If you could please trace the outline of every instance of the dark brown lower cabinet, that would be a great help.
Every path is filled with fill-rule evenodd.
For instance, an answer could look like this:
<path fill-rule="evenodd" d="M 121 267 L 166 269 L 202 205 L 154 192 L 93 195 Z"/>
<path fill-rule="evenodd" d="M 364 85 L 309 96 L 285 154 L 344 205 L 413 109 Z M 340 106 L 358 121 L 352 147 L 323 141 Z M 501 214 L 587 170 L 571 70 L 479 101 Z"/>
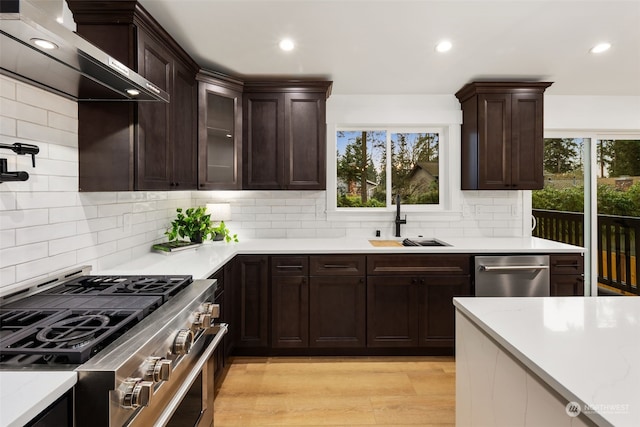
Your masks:
<path fill-rule="evenodd" d="M 271 290 L 272 294 L 272 348 L 306 348 L 309 344 L 309 279 L 305 276 L 272 276 Z"/>
<path fill-rule="evenodd" d="M 550 281 L 550 296 L 584 296 L 584 277 L 581 275 L 552 275 Z"/>
<path fill-rule="evenodd" d="M 554 254 L 550 255 L 550 296 L 584 296 L 584 257 L 579 254 Z"/>
<path fill-rule="evenodd" d="M 309 346 L 313 348 L 363 348 L 366 344 L 366 289 L 365 278 L 361 276 L 318 276 L 310 278 L 309 307 Z"/>
<path fill-rule="evenodd" d="M 418 306 L 417 302 L 418 290 L 418 279 L 412 277 L 394 276 L 369 276 L 367 282 L 367 347 L 415 347 L 418 343 Z"/>
<path fill-rule="evenodd" d="M 268 322 L 269 318 L 268 305 L 268 256 L 239 255 L 234 260 L 234 279 L 233 283 L 236 312 L 234 325 L 231 325 L 235 344 L 238 348 L 267 348 L 269 344 L 268 337 Z"/>
<path fill-rule="evenodd" d="M 452 301 L 454 297 L 471 295 L 471 285 L 469 276 L 438 276 L 421 279 L 419 290 L 419 345 L 433 347 L 453 347 L 455 342 L 455 309 Z"/>

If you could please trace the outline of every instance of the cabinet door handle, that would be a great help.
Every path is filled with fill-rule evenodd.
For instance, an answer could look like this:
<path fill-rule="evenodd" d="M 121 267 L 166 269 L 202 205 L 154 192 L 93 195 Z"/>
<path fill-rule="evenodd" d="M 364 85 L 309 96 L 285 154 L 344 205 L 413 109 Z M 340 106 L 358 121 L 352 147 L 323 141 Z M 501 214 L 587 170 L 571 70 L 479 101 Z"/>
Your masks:
<path fill-rule="evenodd" d="M 567 267 L 579 267 L 579 264 L 577 263 L 574 263 L 570 264 L 553 264 L 554 267 L 564 268 Z"/>

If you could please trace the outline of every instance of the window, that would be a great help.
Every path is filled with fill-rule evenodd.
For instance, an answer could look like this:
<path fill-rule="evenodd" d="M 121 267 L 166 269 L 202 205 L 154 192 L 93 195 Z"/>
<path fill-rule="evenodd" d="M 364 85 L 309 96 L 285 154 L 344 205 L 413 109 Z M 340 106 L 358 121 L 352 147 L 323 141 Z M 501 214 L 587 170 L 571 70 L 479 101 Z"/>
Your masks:
<path fill-rule="evenodd" d="M 384 208 L 395 204 L 396 196 L 400 195 L 402 203 L 408 205 L 440 205 L 441 184 L 440 175 L 440 146 L 443 133 L 441 129 L 414 129 L 386 128 L 384 129 L 348 129 L 338 130 L 336 136 L 337 153 L 336 158 L 336 204 L 338 208 Z"/>

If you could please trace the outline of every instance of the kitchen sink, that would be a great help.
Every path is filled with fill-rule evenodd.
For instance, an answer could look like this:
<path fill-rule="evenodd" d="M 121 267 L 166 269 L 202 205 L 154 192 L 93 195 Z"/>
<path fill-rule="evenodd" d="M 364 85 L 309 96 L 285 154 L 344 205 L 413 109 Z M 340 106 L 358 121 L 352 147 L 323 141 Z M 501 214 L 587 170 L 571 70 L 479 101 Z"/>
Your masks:
<path fill-rule="evenodd" d="M 407 238 L 402 241 L 402 246 L 451 246 L 450 244 L 434 238 L 413 238 L 411 239 Z"/>

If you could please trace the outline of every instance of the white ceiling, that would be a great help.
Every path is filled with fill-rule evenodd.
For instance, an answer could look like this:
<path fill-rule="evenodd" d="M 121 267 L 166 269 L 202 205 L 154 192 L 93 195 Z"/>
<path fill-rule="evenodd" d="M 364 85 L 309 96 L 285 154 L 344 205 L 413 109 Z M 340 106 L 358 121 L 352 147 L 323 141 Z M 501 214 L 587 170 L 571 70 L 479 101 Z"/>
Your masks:
<path fill-rule="evenodd" d="M 202 67 L 240 76 L 324 77 L 334 81 L 333 94 L 453 94 L 467 82 L 475 80 L 539 80 L 556 82 L 545 93 L 559 95 L 640 95 L 640 0 L 613 1 L 561 0 L 550 1 L 538 0 L 412 0 L 283 0 L 139 0 L 142 4 Z M 296 50 L 287 53 L 280 51 L 277 45 L 284 36 L 296 40 Z M 435 44 L 442 39 L 451 39 L 454 48 L 446 54 L 435 53 Z M 598 55 L 588 53 L 591 47 L 602 40 L 613 44 L 608 52 Z"/>

